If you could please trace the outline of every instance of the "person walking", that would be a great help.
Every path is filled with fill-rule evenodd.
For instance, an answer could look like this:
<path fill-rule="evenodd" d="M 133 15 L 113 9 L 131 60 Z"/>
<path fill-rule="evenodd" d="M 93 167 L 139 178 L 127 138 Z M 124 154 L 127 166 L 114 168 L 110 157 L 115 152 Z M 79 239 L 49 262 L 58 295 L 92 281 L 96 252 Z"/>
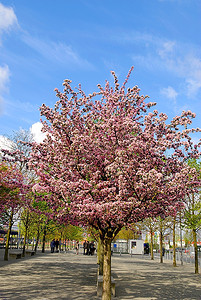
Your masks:
<path fill-rule="evenodd" d="M 59 250 L 58 249 L 59 245 L 59 241 L 58 238 L 55 242 L 56 251 L 58 254 Z"/>
<path fill-rule="evenodd" d="M 88 240 L 87 242 L 86 248 L 87 250 L 86 255 L 89 255 L 90 249 L 90 245 Z"/>
<path fill-rule="evenodd" d="M 52 253 L 54 253 L 55 245 L 55 239 L 53 239 L 50 244 L 51 252 Z"/>
<path fill-rule="evenodd" d="M 87 244 L 86 239 L 83 244 L 83 250 L 84 250 L 83 254 L 86 255 L 87 248 Z"/>
<path fill-rule="evenodd" d="M 89 245 L 89 255 L 94 255 L 95 250 L 94 243 L 95 242 L 91 242 Z"/>
<path fill-rule="evenodd" d="M 77 241 L 76 246 L 76 253 L 78 256 L 79 252 L 79 241 Z"/>

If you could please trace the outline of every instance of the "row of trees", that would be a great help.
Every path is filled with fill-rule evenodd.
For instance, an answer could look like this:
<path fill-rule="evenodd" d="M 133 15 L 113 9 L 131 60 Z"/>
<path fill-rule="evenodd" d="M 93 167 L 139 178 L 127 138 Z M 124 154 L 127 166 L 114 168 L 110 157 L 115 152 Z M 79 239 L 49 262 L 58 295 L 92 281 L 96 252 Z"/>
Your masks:
<path fill-rule="evenodd" d="M 35 177 L 35 184 L 32 188 L 34 206 L 43 207 L 43 211 L 50 218 L 56 217 L 61 224 L 69 223 L 91 228 L 96 231 L 103 249 L 103 300 L 111 299 L 111 242 L 124 226 L 159 216 L 163 219 L 170 215 L 174 218 L 187 205 L 185 200 L 194 195 L 198 195 L 200 186 L 200 168 L 187 164 L 190 159 L 196 160 L 200 158 L 199 145 L 195 145 L 190 137 L 193 132 L 201 132 L 199 128 L 189 129 L 195 114 L 190 111 L 183 112 L 168 123 L 166 114 L 160 113 L 154 108 L 155 103 L 147 102 L 147 96 L 140 95 L 139 87 L 135 86 L 126 90 L 125 86 L 131 73 L 132 68 L 121 88 L 114 72 L 112 72 L 114 79 L 114 86 L 110 86 L 107 80 L 105 86 L 98 85 L 99 91 L 87 96 L 79 85 L 76 91 L 72 89 L 70 80 L 65 80 L 63 93 L 56 90 L 57 101 L 53 109 L 43 104 L 40 110 L 42 118 L 43 131 L 47 136 L 41 144 L 31 143 L 31 156 L 27 159 L 25 154 L 22 159 L 19 153 L 15 153 L 14 158 L 29 166 Z"/>
<path fill-rule="evenodd" d="M 188 248 L 193 245 L 194 246 L 195 260 L 195 273 L 199 273 L 198 266 L 198 259 L 197 238 L 197 234 L 201 227 L 201 203 L 199 195 L 197 193 L 196 195 L 192 194 L 186 200 L 186 204 L 183 210 L 178 212 L 175 216 L 167 216 L 163 219 L 160 215 L 156 218 L 148 218 L 143 221 L 128 227 L 123 228 L 117 235 L 115 239 L 138 239 L 142 232 L 147 233 L 146 242 L 149 242 L 150 246 L 150 256 L 153 261 L 154 257 L 154 248 L 160 251 L 160 262 L 163 263 L 163 252 L 162 250 L 165 246 L 165 240 L 169 239 L 169 244 L 168 246 L 172 248 L 173 254 L 173 266 L 177 267 L 176 266 L 176 237 L 179 242 L 177 240 L 177 245 L 180 249 L 184 248 Z M 181 254 L 181 263 L 183 263 L 182 256 L 182 251 Z M 155 233 L 157 233 L 157 238 L 155 237 Z M 193 163 L 197 166 L 196 162 Z M 171 238 L 171 245 L 170 242 L 170 236 Z"/>
<path fill-rule="evenodd" d="M 20 217 L 22 211 L 29 209 L 32 200 L 31 187 L 33 183 L 31 172 L 27 172 L 26 162 L 25 158 L 29 156 L 31 148 L 27 145 L 22 144 L 18 143 L 18 139 L 22 139 L 25 143 L 31 139 L 31 135 L 27 132 L 22 130 L 18 133 L 14 134 L 11 139 L 4 139 L 7 143 L 6 148 L 10 150 L 1 149 L 0 174 L 0 207 L 1 225 L 7 225 L 8 229 L 7 233 L 5 253 L 4 256 L 4 260 L 8 260 L 8 253 L 10 237 L 12 227 L 16 220 L 16 218 Z M 24 250 L 25 252 L 25 245 Z"/>
<path fill-rule="evenodd" d="M 195 273 L 198 273 L 198 259 L 197 238 L 197 234 L 201 227 L 201 207 L 200 202 L 201 204 L 200 198 L 196 195 L 197 197 L 193 194 L 186 204 L 185 208 L 177 213 L 177 215 L 164 218 L 159 217 L 154 220 L 151 218 L 146 219 L 143 224 L 148 231 L 150 236 L 151 259 L 154 259 L 153 251 L 154 239 L 154 232 L 159 232 L 160 250 L 160 262 L 163 263 L 162 249 L 164 245 L 164 240 L 165 236 L 170 236 L 171 232 L 172 239 L 173 245 L 172 243 L 173 253 L 173 266 L 177 267 L 176 266 L 176 225 L 177 227 L 177 236 L 179 228 L 179 237 L 178 235 L 180 241 L 179 246 L 181 248 L 181 252 L 184 246 L 188 246 L 193 244 L 194 248 L 195 256 Z M 186 240 L 185 245 L 181 242 L 186 237 L 182 235 L 185 231 L 189 233 L 189 239 Z M 181 253 L 181 261 L 182 259 L 182 251 Z"/>
<path fill-rule="evenodd" d="M 29 171 L 21 171 L 18 162 L 14 163 L 9 154 L 9 163 L 7 158 L 6 161 L 0 162 L 0 227 L 8 229 L 6 236 L 6 242 L 4 260 L 8 260 L 8 253 L 11 230 L 14 223 L 18 224 L 19 236 L 23 237 L 23 255 L 25 255 L 25 248 L 28 240 L 33 239 L 35 242 L 34 250 L 37 251 L 39 239 L 43 241 L 42 252 L 45 252 L 45 241 L 55 237 L 59 239 L 81 240 L 83 232 L 82 228 L 67 224 L 59 224 L 56 220 L 49 217 L 46 210 L 47 206 L 43 201 L 35 203 L 35 196 L 32 191 L 33 183 L 33 177 L 31 176 Z M 22 139 L 22 131 L 15 134 Z"/>

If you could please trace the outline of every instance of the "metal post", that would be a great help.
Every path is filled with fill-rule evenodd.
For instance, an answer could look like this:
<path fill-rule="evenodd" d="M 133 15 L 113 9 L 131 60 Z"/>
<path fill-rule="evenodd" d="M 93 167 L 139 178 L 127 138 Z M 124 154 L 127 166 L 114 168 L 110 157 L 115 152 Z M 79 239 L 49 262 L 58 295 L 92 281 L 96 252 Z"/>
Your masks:
<path fill-rule="evenodd" d="M 20 229 L 20 220 L 18 223 L 18 236 L 17 245 L 17 249 L 21 248 L 20 247 L 21 234 Z"/>
<path fill-rule="evenodd" d="M 181 210 L 180 212 L 180 233 L 181 247 L 181 265 L 183 265 L 183 256 L 182 243 L 182 228 L 181 215 Z"/>

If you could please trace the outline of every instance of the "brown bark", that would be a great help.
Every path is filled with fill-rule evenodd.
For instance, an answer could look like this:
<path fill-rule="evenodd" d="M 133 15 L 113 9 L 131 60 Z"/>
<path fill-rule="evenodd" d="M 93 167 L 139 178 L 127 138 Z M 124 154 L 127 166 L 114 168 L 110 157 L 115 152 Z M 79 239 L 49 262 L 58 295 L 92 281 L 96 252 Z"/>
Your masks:
<path fill-rule="evenodd" d="M 4 258 L 5 261 L 8 261 L 8 255 L 9 245 L 11 230 L 13 222 L 13 210 L 11 210 L 11 213 L 9 219 L 9 224 L 8 228 L 7 237 L 5 249 Z"/>
<path fill-rule="evenodd" d="M 102 300 L 111 300 L 111 239 L 107 239 L 103 240 L 104 260 L 103 258 L 103 285 Z"/>
<path fill-rule="evenodd" d="M 25 255 L 25 251 L 27 239 L 28 228 L 29 218 L 29 212 L 27 209 L 26 214 L 26 219 L 24 224 L 25 226 L 25 232 L 23 246 L 22 256 L 24 257 Z"/>
<path fill-rule="evenodd" d="M 34 249 L 35 253 L 37 252 L 38 242 L 39 244 L 40 232 L 40 225 L 38 225 L 37 231 L 37 235 L 35 247 Z"/>
<path fill-rule="evenodd" d="M 46 231 L 46 226 L 44 227 L 43 238 L 42 249 L 42 253 L 46 252 L 45 251 L 45 245 L 46 237 L 47 229 Z"/>
<path fill-rule="evenodd" d="M 104 253 L 103 244 L 100 238 L 99 238 L 98 242 L 97 257 L 97 264 L 99 265 L 98 274 L 99 275 L 103 275 L 103 263 Z"/>

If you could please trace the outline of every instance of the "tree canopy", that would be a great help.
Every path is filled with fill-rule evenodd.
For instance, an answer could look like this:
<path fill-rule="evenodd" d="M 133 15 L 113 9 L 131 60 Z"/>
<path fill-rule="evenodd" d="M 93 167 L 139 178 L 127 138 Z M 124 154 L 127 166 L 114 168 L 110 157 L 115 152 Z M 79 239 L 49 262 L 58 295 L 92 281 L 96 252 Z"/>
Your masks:
<path fill-rule="evenodd" d="M 131 73 L 132 68 L 121 88 L 114 72 L 114 88 L 106 81 L 105 87 L 98 85 L 99 91 L 86 96 L 80 85 L 76 90 L 72 89 L 70 80 L 64 80 L 64 89 L 63 94 L 56 89 L 57 100 L 54 109 L 43 104 L 41 108 L 41 115 L 47 119 L 42 121 L 43 129 L 47 136 L 43 143 L 34 145 L 30 165 L 36 172 L 40 179 L 40 189 L 47 192 L 46 199 L 49 204 L 61 219 L 75 221 L 98 229 L 101 239 L 114 237 L 124 225 L 138 221 L 150 216 L 164 215 L 180 207 L 186 193 L 198 185 L 197 171 L 189 167 L 184 161 L 191 157 L 196 158 L 200 155 L 198 149 L 200 145 L 193 145 L 190 135 L 193 131 L 200 131 L 200 129 L 187 129 L 188 125 L 192 123 L 195 114 L 189 111 L 177 116 L 168 124 L 167 115 L 151 108 L 156 103 L 145 102 L 148 96 L 139 95 L 140 89 L 136 86 L 125 90 L 125 86 Z"/>

